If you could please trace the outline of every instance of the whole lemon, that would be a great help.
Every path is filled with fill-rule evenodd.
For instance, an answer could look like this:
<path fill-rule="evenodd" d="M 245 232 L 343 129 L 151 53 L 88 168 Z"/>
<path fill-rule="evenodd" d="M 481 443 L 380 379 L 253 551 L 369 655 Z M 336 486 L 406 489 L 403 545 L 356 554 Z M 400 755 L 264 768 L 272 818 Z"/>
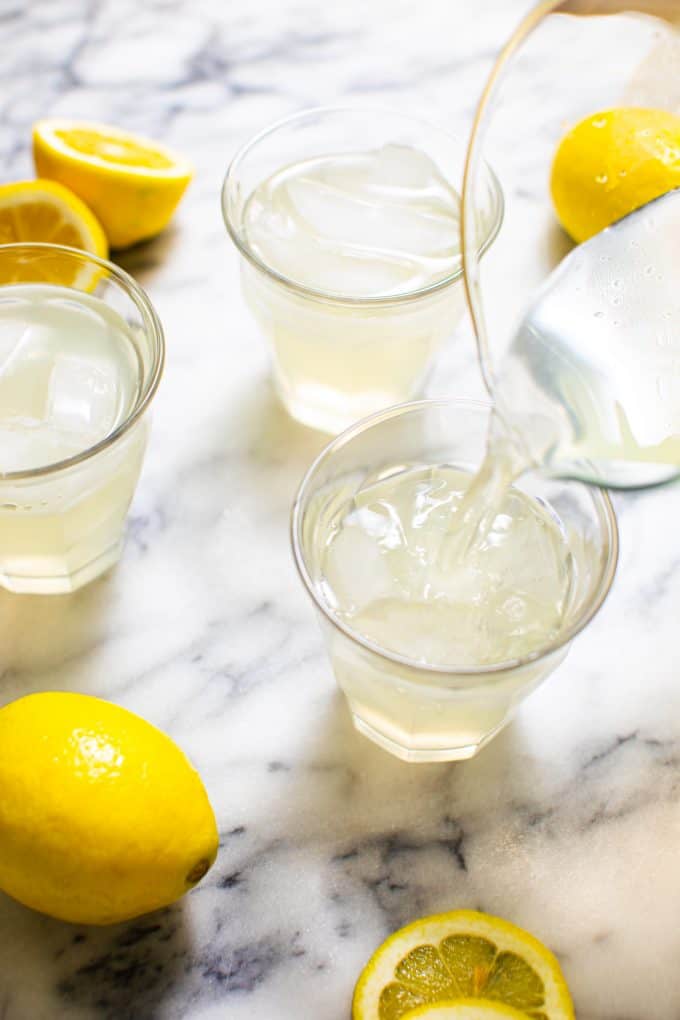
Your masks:
<path fill-rule="evenodd" d="M 551 191 L 556 213 L 564 229 L 577 243 L 585 240 L 640 206 L 680 185 L 680 117 L 663 110 L 639 108 L 619 108 L 593 114 L 581 121 L 562 140 L 556 152 L 551 171 Z"/>
<path fill-rule="evenodd" d="M 131 712 L 103 700 L 81 694 L 50 692 L 26 696 L 0 709 L 0 888 L 27 906 L 66 921 L 93 924 L 115 923 L 164 906 L 182 896 L 206 873 L 216 858 L 218 839 L 215 818 L 201 779 L 181 750 L 165 734 Z"/>

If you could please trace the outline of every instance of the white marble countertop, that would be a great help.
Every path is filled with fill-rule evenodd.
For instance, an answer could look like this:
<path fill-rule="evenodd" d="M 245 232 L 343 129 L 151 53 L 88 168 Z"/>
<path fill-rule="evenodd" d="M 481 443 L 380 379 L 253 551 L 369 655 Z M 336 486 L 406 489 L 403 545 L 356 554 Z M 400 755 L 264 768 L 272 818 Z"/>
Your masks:
<path fill-rule="evenodd" d="M 465 132 L 491 58 L 526 4 L 519 0 L 348 0 L 340 5 L 304 0 L 1 0 L 0 145 L 5 180 L 30 174 L 29 125 L 40 115 L 73 115 L 113 122 L 165 140 L 195 159 L 198 175 L 170 232 L 119 260 L 147 287 L 167 330 L 168 366 L 156 403 L 154 434 L 132 513 L 124 559 L 113 573 L 73 597 L 35 598 L 0 595 L 0 702 L 43 689 L 78 690 L 114 699 L 167 730 L 191 756 L 206 781 L 222 833 L 218 862 L 204 882 L 178 906 L 116 929 L 82 929 L 48 920 L 0 896 L 0 1019 L 16 1020 L 347 1020 L 352 987 L 366 958 L 392 929 L 422 914 L 465 906 L 497 913 L 533 931 L 559 954 L 572 989 L 579 1020 L 676 1020 L 680 1014 L 678 910 L 680 895 L 680 654 L 678 642 L 680 487 L 617 498 L 623 544 L 619 575 L 605 607 L 544 687 L 521 710 L 515 722 L 476 760 L 457 766 L 406 766 L 355 734 L 336 690 L 311 609 L 295 575 L 287 536 L 289 504 L 305 466 L 325 440 L 287 420 L 271 393 L 264 348 L 240 298 L 236 256 L 223 230 L 217 196 L 228 159 L 250 134 L 282 115 L 319 102 L 365 101 L 411 109 Z M 433 382 L 434 390 L 467 395 L 479 391 L 469 330 L 460 329 Z"/>

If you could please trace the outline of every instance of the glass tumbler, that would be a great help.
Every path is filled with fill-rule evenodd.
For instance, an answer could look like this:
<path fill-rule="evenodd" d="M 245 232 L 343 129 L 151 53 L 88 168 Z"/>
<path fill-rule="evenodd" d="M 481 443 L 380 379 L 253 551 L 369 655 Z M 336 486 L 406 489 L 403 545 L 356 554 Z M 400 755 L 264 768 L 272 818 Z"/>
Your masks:
<path fill-rule="evenodd" d="M 418 119 L 397 112 L 355 108 L 322 108 L 309 110 L 274 125 L 246 144 L 234 158 L 223 181 L 222 204 L 226 228 L 240 253 L 243 294 L 271 349 L 274 384 L 287 412 L 304 424 L 334 434 L 365 415 L 416 396 L 424 385 L 437 350 L 455 326 L 464 308 L 458 225 L 453 223 L 451 272 L 415 290 L 368 294 L 355 283 L 355 290 L 320 290 L 301 282 L 299 269 L 292 265 L 286 272 L 266 262 L 247 230 L 249 200 L 257 188 L 275 174 L 299 163 L 330 155 L 385 152 L 389 146 L 408 147 L 426 155 L 456 192 L 460 192 L 465 145 L 445 132 Z M 485 164 L 476 181 L 476 229 L 480 254 L 487 249 L 500 229 L 504 201 L 495 175 Z M 375 210 L 366 202 L 364 233 L 370 239 Z M 313 243 L 307 260 L 323 259 L 323 244 Z M 394 148 L 394 174 L 401 174 L 399 149 Z M 279 228 L 285 231 L 285 215 L 277 213 Z M 395 178 L 394 191 L 406 186 Z M 330 202 L 323 194 L 314 201 Z"/>
<path fill-rule="evenodd" d="M 0 304 L 7 319 L 3 319 L 5 359 L 0 368 L 0 379 L 12 394 L 13 344 L 18 348 L 24 340 L 14 338 L 25 316 L 27 342 L 33 345 L 26 356 L 37 376 L 28 383 L 36 407 L 45 399 L 45 417 L 27 422 L 50 433 L 49 396 L 53 370 L 68 371 L 72 389 L 62 400 L 60 415 L 87 414 L 81 401 L 96 398 L 97 382 L 79 375 L 79 367 L 67 350 L 66 365 L 59 361 L 60 339 L 58 329 L 50 327 L 50 303 L 61 307 L 62 322 L 80 321 L 79 327 L 86 336 L 89 318 L 103 316 L 111 329 L 132 344 L 129 353 L 131 396 L 122 419 L 101 439 L 59 460 L 22 468 L 20 446 L 10 470 L 2 471 L 2 454 L 0 450 L 0 585 L 16 593 L 70 593 L 98 576 L 116 562 L 121 551 L 125 519 L 142 466 L 150 425 L 149 409 L 161 377 L 164 359 L 164 339 L 160 322 L 146 294 L 129 275 L 111 263 L 81 251 L 49 244 L 13 244 L 0 247 Z M 2 422 L 3 428 L 13 428 L 11 415 Z M 37 312 L 41 325 L 35 326 L 36 304 L 46 306 Z M 0 402 L 0 420 L 8 413 Z M 69 280 L 68 286 L 55 281 Z"/>
<path fill-rule="evenodd" d="M 576 481 L 557 480 L 531 473 L 514 484 L 543 505 L 561 529 L 565 544 L 565 557 L 571 557 L 572 584 L 558 635 L 547 644 L 535 647 L 521 659 L 463 668 L 410 659 L 386 649 L 351 628 L 336 612 L 322 569 L 323 555 L 339 506 L 361 494 L 362 488 L 409 468 L 446 465 L 473 473 L 484 456 L 490 405 L 459 400 L 430 400 L 394 407 L 358 423 L 329 444 L 312 465 L 301 484 L 292 511 L 292 544 L 298 572 L 315 606 L 336 678 L 346 697 L 356 729 L 393 754 L 411 763 L 470 759 L 504 727 L 522 701 L 564 659 L 572 639 L 589 622 L 601 606 L 612 583 L 617 560 L 618 534 L 613 508 L 605 492 Z"/>

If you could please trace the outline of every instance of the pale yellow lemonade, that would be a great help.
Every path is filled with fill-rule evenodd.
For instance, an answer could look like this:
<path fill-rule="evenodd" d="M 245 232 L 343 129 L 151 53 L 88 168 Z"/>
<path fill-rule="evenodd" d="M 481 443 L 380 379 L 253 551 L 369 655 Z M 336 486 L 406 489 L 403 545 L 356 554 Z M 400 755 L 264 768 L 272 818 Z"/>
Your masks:
<path fill-rule="evenodd" d="M 339 617 L 383 646 L 421 663 L 464 667 L 503 662 L 519 658 L 558 634 L 571 587 L 570 561 L 559 522 L 548 509 L 517 489 L 508 489 L 486 533 L 455 561 L 443 568 L 440 553 L 470 482 L 470 475 L 449 466 L 411 469 L 363 489 L 348 505 L 339 507 L 327 541 L 323 570 Z"/>
<path fill-rule="evenodd" d="M 275 383 L 291 414 L 314 426 L 334 433 L 379 408 L 409 399 L 421 389 L 435 352 L 454 327 L 464 307 L 460 280 L 436 293 L 405 302 L 400 297 L 422 291 L 460 270 L 459 223 L 459 196 L 427 154 L 407 145 L 388 144 L 370 151 L 326 155 L 284 167 L 262 183 L 253 191 L 244 210 L 243 227 L 249 248 L 272 272 L 321 297 L 317 301 L 244 265 L 244 295 L 271 344 Z M 479 224 L 481 238 L 489 233 L 488 225 Z"/>
<path fill-rule="evenodd" d="M 39 470 L 58 465 L 96 446 L 123 423 L 136 403 L 143 373 L 134 331 L 114 309 L 96 297 L 65 287 L 46 284 L 20 284 L 0 289 L 0 572 L 3 585 L 18 591 L 27 590 L 66 591 L 78 586 L 118 556 L 122 524 L 140 471 L 147 429 L 141 422 L 108 450 L 72 466 L 47 472 Z M 12 473 L 33 471 L 32 478 L 19 478 Z"/>
<path fill-rule="evenodd" d="M 459 469 L 447 465 L 405 469 L 364 487 L 346 501 L 324 506 L 326 543 L 320 561 L 324 601 L 346 625 L 383 649 L 424 666 L 449 667 L 452 673 L 474 667 L 514 662 L 557 638 L 570 605 L 573 580 L 573 557 L 561 522 L 548 507 L 503 481 L 490 517 L 480 523 L 486 502 L 465 500 L 473 475 Z M 503 721 L 514 695 L 508 680 L 503 695 L 455 696 L 455 681 L 450 682 L 449 696 L 443 699 L 400 679 L 398 667 L 387 682 L 369 661 L 353 654 L 347 659 L 344 644 L 338 643 L 333 665 L 340 682 L 361 721 L 403 748 L 417 735 L 418 745 L 474 747 Z M 527 676 L 517 677 L 517 693 L 527 685 Z"/>

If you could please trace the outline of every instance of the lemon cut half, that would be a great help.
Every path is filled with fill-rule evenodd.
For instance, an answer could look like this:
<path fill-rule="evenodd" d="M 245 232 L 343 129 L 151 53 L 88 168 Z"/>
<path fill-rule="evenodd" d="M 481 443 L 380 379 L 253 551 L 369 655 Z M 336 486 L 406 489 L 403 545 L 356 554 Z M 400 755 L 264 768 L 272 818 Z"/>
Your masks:
<path fill-rule="evenodd" d="M 419 1008 L 459 1000 L 479 999 L 510 1007 L 533 1020 L 573 1020 L 574 1012 L 568 989 L 557 960 L 549 950 L 527 932 L 501 919 L 474 911 L 461 910 L 424 918 L 396 932 L 377 950 L 364 969 L 356 986 L 353 1003 L 353 1020 L 401 1020 Z M 415 1016 L 430 1016 L 426 1012 Z"/>
<path fill-rule="evenodd" d="M 37 174 L 70 187 L 97 215 L 113 248 L 123 248 L 157 234 L 167 226 L 193 175 L 192 165 L 177 153 L 151 140 L 104 124 L 58 119 L 39 120 L 33 127 L 33 153 Z"/>

